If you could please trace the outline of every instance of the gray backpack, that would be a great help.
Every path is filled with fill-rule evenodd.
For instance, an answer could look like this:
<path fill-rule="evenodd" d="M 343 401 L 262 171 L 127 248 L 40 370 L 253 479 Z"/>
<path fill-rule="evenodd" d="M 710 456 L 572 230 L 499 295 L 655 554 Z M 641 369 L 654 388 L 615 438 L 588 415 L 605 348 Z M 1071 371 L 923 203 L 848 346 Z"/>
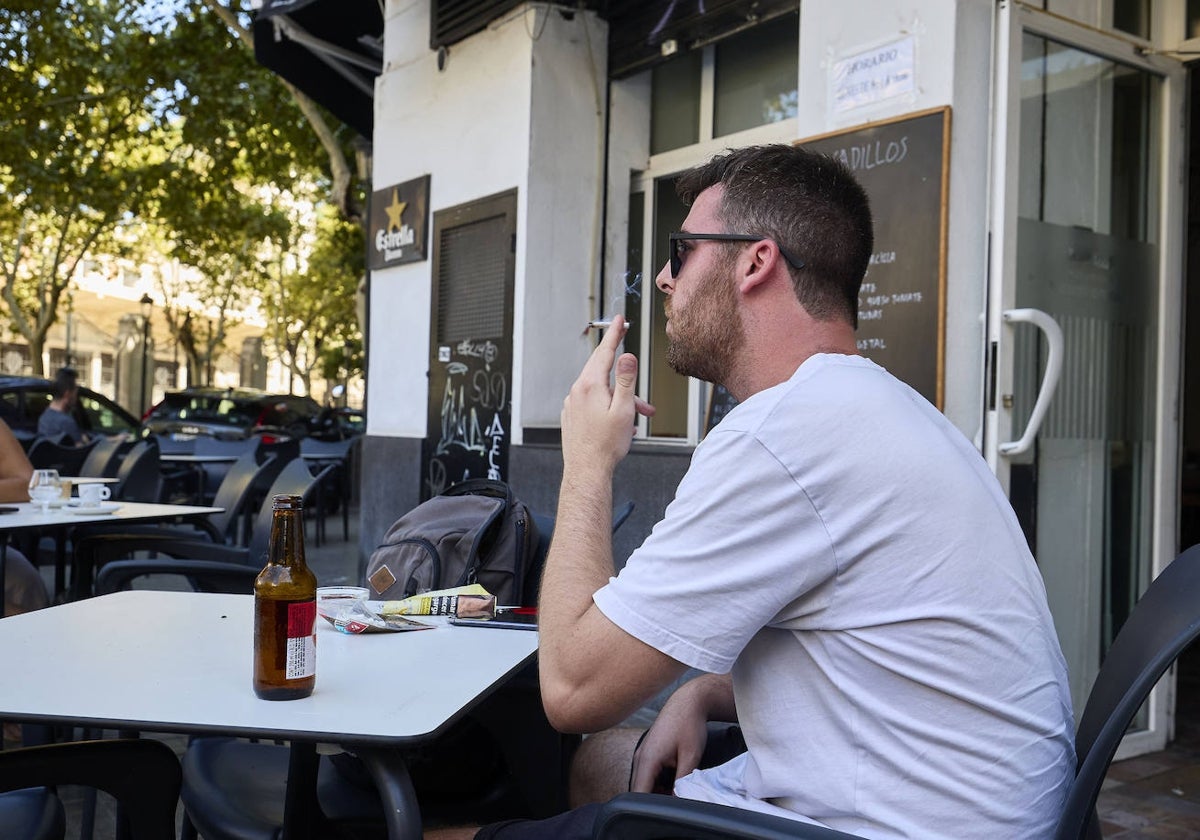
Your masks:
<path fill-rule="evenodd" d="M 541 570 L 534 567 L 539 539 L 533 516 L 523 503 L 515 499 L 507 483 L 474 478 L 455 485 L 406 513 L 388 529 L 380 546 L 370 556 L 366 576 L 373 600 L 397 600 L 427 591 L 479 583 L 505 605 L 535 605 Z"/>

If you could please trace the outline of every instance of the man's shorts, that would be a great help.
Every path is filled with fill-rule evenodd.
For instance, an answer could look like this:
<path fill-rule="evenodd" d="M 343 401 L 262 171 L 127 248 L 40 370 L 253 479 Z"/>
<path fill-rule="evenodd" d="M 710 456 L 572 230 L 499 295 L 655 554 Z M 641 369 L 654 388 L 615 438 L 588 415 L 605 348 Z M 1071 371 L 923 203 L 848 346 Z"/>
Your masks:
<path fill-rule="evenodd" d="M 571 810 L 557 816 L 541 820 L 514 820 L 491 824 L 483 827 L 476 833 L 475 840 L 591 840 L 595 821 L 604 803 L 594 803 Z M 726 723 L 709 723 L 708 728 L 708 739 L 698 768 L 704 769 L 725 763 L 746 750 L 745 743 L 738 726 Z"/>

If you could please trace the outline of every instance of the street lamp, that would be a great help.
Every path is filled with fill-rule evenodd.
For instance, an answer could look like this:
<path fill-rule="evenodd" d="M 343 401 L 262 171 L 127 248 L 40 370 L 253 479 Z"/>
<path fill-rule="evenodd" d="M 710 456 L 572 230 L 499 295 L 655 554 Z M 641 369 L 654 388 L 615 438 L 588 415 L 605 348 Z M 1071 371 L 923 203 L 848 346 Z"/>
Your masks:
<path fill-rule="evenodd" d="M 142 347 L 141 370 L 141 383 L 140 406 L 143 413 L 149 408 L 147 400 L 147 373 L 148 347 L 150 327 L 150 318 L 153 305 L 153 301 L 147 292 L 139 300 L 142 317 Z"/>

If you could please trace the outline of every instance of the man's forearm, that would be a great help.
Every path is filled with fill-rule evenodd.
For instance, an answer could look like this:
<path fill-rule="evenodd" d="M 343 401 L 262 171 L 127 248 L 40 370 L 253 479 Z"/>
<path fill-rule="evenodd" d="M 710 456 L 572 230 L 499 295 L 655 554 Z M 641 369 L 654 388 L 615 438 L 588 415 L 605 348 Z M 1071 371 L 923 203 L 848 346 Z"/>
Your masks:
<path fill-rule="evenodd" d="M 610 472 L 602 467 L 584 466 L 580 468 L 565 467 L 553 539 L 543 574 L 539 608 L 539 622 L 541 633 L 539 660 L 542 668 L 570 668 L 569 651 L 577 649 L 573 641 L 583 615 L 593 606 L 592 595 L 607 582 L 613 573 L 611 530 L 612 485 Z"/>
<path fill-rule="evenodd" d="M 28 487 L 28 478 L 10 478 L 8 479 L 0 479 L 0 502 L 20 502 L 29 500 Z"/>

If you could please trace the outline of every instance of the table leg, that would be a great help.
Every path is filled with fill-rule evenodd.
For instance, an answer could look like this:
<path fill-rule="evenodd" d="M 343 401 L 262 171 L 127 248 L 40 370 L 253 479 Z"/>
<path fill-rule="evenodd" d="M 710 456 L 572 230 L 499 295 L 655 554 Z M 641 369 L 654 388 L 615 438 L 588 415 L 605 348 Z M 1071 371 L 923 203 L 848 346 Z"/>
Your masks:
<path fill-rule="evenodd" d="M 54 602 L 58 603 L 65 589 L 66 545 L 66 537 L 60 529 L 55 535 L 55 569 Z"/>
<path fill-rule="evenodd" d="M 381 748 L 355 748 L 355 752 L 363 762 L 370 774 L 382 801 L 389 840 L 421 840 L 423 830 L 419 808 L 406 763 L 400 751 Z"/>
<path fill-rule="evenodd" d="M 289 754 L 289 766 L 284 809 L 284 824 L 280 836 L 281 840 L 310 840 L 314 835 L 314 825 L 320 816 L 316 803 L 316 787 L 319 759 L 314 743 L 291 742 Z"/>

